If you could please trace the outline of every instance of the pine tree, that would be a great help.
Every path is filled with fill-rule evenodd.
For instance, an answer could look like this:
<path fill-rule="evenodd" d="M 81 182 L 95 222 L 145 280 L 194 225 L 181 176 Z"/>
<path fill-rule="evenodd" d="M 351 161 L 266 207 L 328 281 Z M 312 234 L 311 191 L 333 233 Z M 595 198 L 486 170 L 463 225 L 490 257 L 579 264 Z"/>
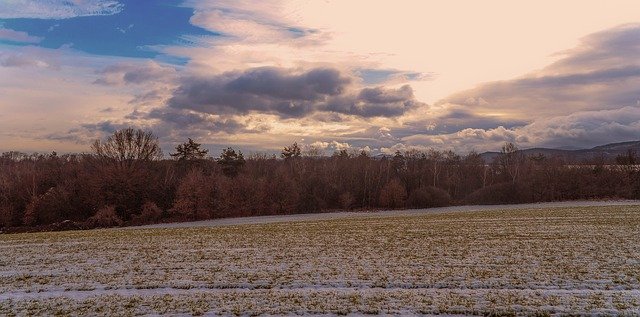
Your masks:
<path fill-rule="evenodd" d="M 208 149 L 200 149 L 201 144 L 195 142 L 190 138 L 188 138 L 188 141 L 175 147 L 177 152 L 169 154 L 174 158 L 181 161 L 186 160 L 197 160 L 204 159 L 208 153 Z"/>
<path fill-rule="evenodd" d="M 244 166 L 245 160 L 241 151 L 236 152 L 235 150 L 230 147 L 226 148 L 228 149 L 224 149 L 217 161 L 222 167 L 223 172 L 226 176 L 231 177 L 235 177 L 238 173 L 240 169 Z"/>

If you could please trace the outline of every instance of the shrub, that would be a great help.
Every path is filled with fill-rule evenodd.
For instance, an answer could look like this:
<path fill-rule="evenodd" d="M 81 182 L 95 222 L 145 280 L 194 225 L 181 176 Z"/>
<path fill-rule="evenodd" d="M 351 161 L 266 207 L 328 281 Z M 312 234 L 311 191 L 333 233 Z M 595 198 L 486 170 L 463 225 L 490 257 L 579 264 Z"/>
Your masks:
<path fill-rule="evenodd" d="M 15 213 L 13 206 L 9 205 L 0 205 L 0 228 L 7 227 L 11 226 L 13 214 Z"/>
<path fill-rule="evenodd" d="M 52 187 L 45 193 L 39 196 L 33 196 L 32 198 L 25 208 L 23 220 L 23 224 L 30 226 L 41 224 L 48 224 L 61 221 L 70 216 L 69 208 L 70 202 L 70 194 L 65 190 L 59 187 Z"/>
<path fill-rule="evenodd" d="M 522 186 L 517 183 L 506 182 L 504 183 L 496 184 L 479 189 L 470 194 L 465 200 L 466 203 L 477 204 L 500 204 L 521 203 L 530 202 L 523 192 Z"/>
<path fill-rule="evenodd" d="M 116 210 L 114 206 L 107 206 L 98 210 L 95 215 L 89 218 L 86 223 L 87 227 L 92 228 L 104 228 L 118 226 L 122 226 L 123 222 L 117 214 Z"/>
<path fill-rule="evenodd" d="M 163 217 L 163 211 L 153 202 L 149 201 L 143 204 L 141 213 L 133 218 L 134 223 L 141 224 L 152 223 L 156 222 Z"/>
<path fill-rule="evenodd" d="M 451 199 L 449 193 L 437 187 L 429 186 L 427 187 L 421 187 L 416 189 L 411 192 L 407 200 L 407 206 L 414 208 L 423 208 L 449 206 Z"/>

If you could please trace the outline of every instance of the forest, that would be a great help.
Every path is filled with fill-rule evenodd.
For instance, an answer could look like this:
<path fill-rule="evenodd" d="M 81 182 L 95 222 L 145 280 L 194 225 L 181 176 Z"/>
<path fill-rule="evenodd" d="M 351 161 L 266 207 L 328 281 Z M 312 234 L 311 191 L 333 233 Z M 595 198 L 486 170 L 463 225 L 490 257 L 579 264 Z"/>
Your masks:
<path fill-rule="evenodd" d="M 486 163 L 479 154 L 472 152 L 463 156 L 450 151 L 437 150 L 396 152 L 393 156 L 373 157 L 367 152 L 338 151 L 329 156 L 320 155 L 318 149 L 302 147 L 295 143 L 284 147 L 279 156 L 258 153 L 246 156 L 230 147 L 217 156 L 210 156 L 207 150 L 190 138 L 167 157 L 163 155 L 157 138 L 151 131 L 129 128 L 116 131 L 107 139 L 94 141 L 88 154 L 30 154 L 8 151 L 0 156 L 0 232 L 81 229 L 246 216 L 325 212 L 329 211 L 422 208 L 469 204 L 502 204 L 591 199 L 640 199 L 640 172 L 636 155 L 631 151 L 612 162 L 596 158 L 588 162 L 568 162 L 561 157 L 525 156 L 513 143 L 505 143 L 497 159 Z"/>

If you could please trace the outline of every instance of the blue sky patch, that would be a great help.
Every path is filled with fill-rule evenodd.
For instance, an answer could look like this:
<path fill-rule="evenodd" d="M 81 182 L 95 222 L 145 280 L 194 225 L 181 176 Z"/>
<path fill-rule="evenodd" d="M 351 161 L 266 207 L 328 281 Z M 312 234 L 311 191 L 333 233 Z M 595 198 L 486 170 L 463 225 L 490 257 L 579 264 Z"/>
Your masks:
<path fill-rule="evenodd" d="M 380 84 L 384 82 L 394 75 L 401 73 L 402 72 L 397 70 L 383 69 L 361 69 L 357 71 L 357 74 L 361 76 L 365 84 L 370 85 Z"/>
<path fill-rule="evenodd" d="M 157 1 L 137 0 L 122 1 L 124 7 L 121 12 L 111 15 L 78 17 L 66 19 L 33 19 L 29 18 L 7 19 L 0 19 L 5 28 L 26 32 L 30 35 L 44 38 L 36 45 L 47 48 L 58 48 L 69 43 L 75 49 L 92 54 L 101 55 L 146 58 L 155 58 L 162 54 L 157 51 L 149 48 L 157 45 L 194 45 L 182 36 L 214 36 L 219 35 L 193 25 L 189 21 L 193 13 L 193 9 L 181 6 L 182 1 L 174 0 Z M 181 64 L 186 61 L 182 58 L 175 58 L 165 56 L 161 58 L 169 62 Z"/>
<path fill-rule="evenodd" d="M 418 80 L 422 80 L 426 78 L 431 77 L 431 74 L 425 74 L 417 72 L 412 72 L 402 71 L 394 69 L 370 69 L 360 69 L 356 71 L 357 75 L 358 75 L 362 78 L 365 85 L 377 85 L 382 84 L 396 76 L 402 75 L 406 80 L 413 81 Z"/>

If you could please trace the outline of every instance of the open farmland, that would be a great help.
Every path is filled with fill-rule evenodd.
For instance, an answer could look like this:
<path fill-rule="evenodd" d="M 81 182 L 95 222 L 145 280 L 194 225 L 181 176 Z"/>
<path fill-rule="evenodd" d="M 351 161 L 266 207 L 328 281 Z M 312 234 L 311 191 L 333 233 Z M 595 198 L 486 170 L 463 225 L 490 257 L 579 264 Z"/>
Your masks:
<path fill-rule="evenodd" d="M 640 205 L 623 206 L 557 207 L 456 212 L 394 214 L 389 213 L 331 219 L 202 227 L 148 228 L 0 235 L 0 315 L 55 314 L 182 314 L 189 315 L 212 314 L 353 314 L 382 313 L 386 314 L 557 315 L 567 314 L 640 315 Z"/>

